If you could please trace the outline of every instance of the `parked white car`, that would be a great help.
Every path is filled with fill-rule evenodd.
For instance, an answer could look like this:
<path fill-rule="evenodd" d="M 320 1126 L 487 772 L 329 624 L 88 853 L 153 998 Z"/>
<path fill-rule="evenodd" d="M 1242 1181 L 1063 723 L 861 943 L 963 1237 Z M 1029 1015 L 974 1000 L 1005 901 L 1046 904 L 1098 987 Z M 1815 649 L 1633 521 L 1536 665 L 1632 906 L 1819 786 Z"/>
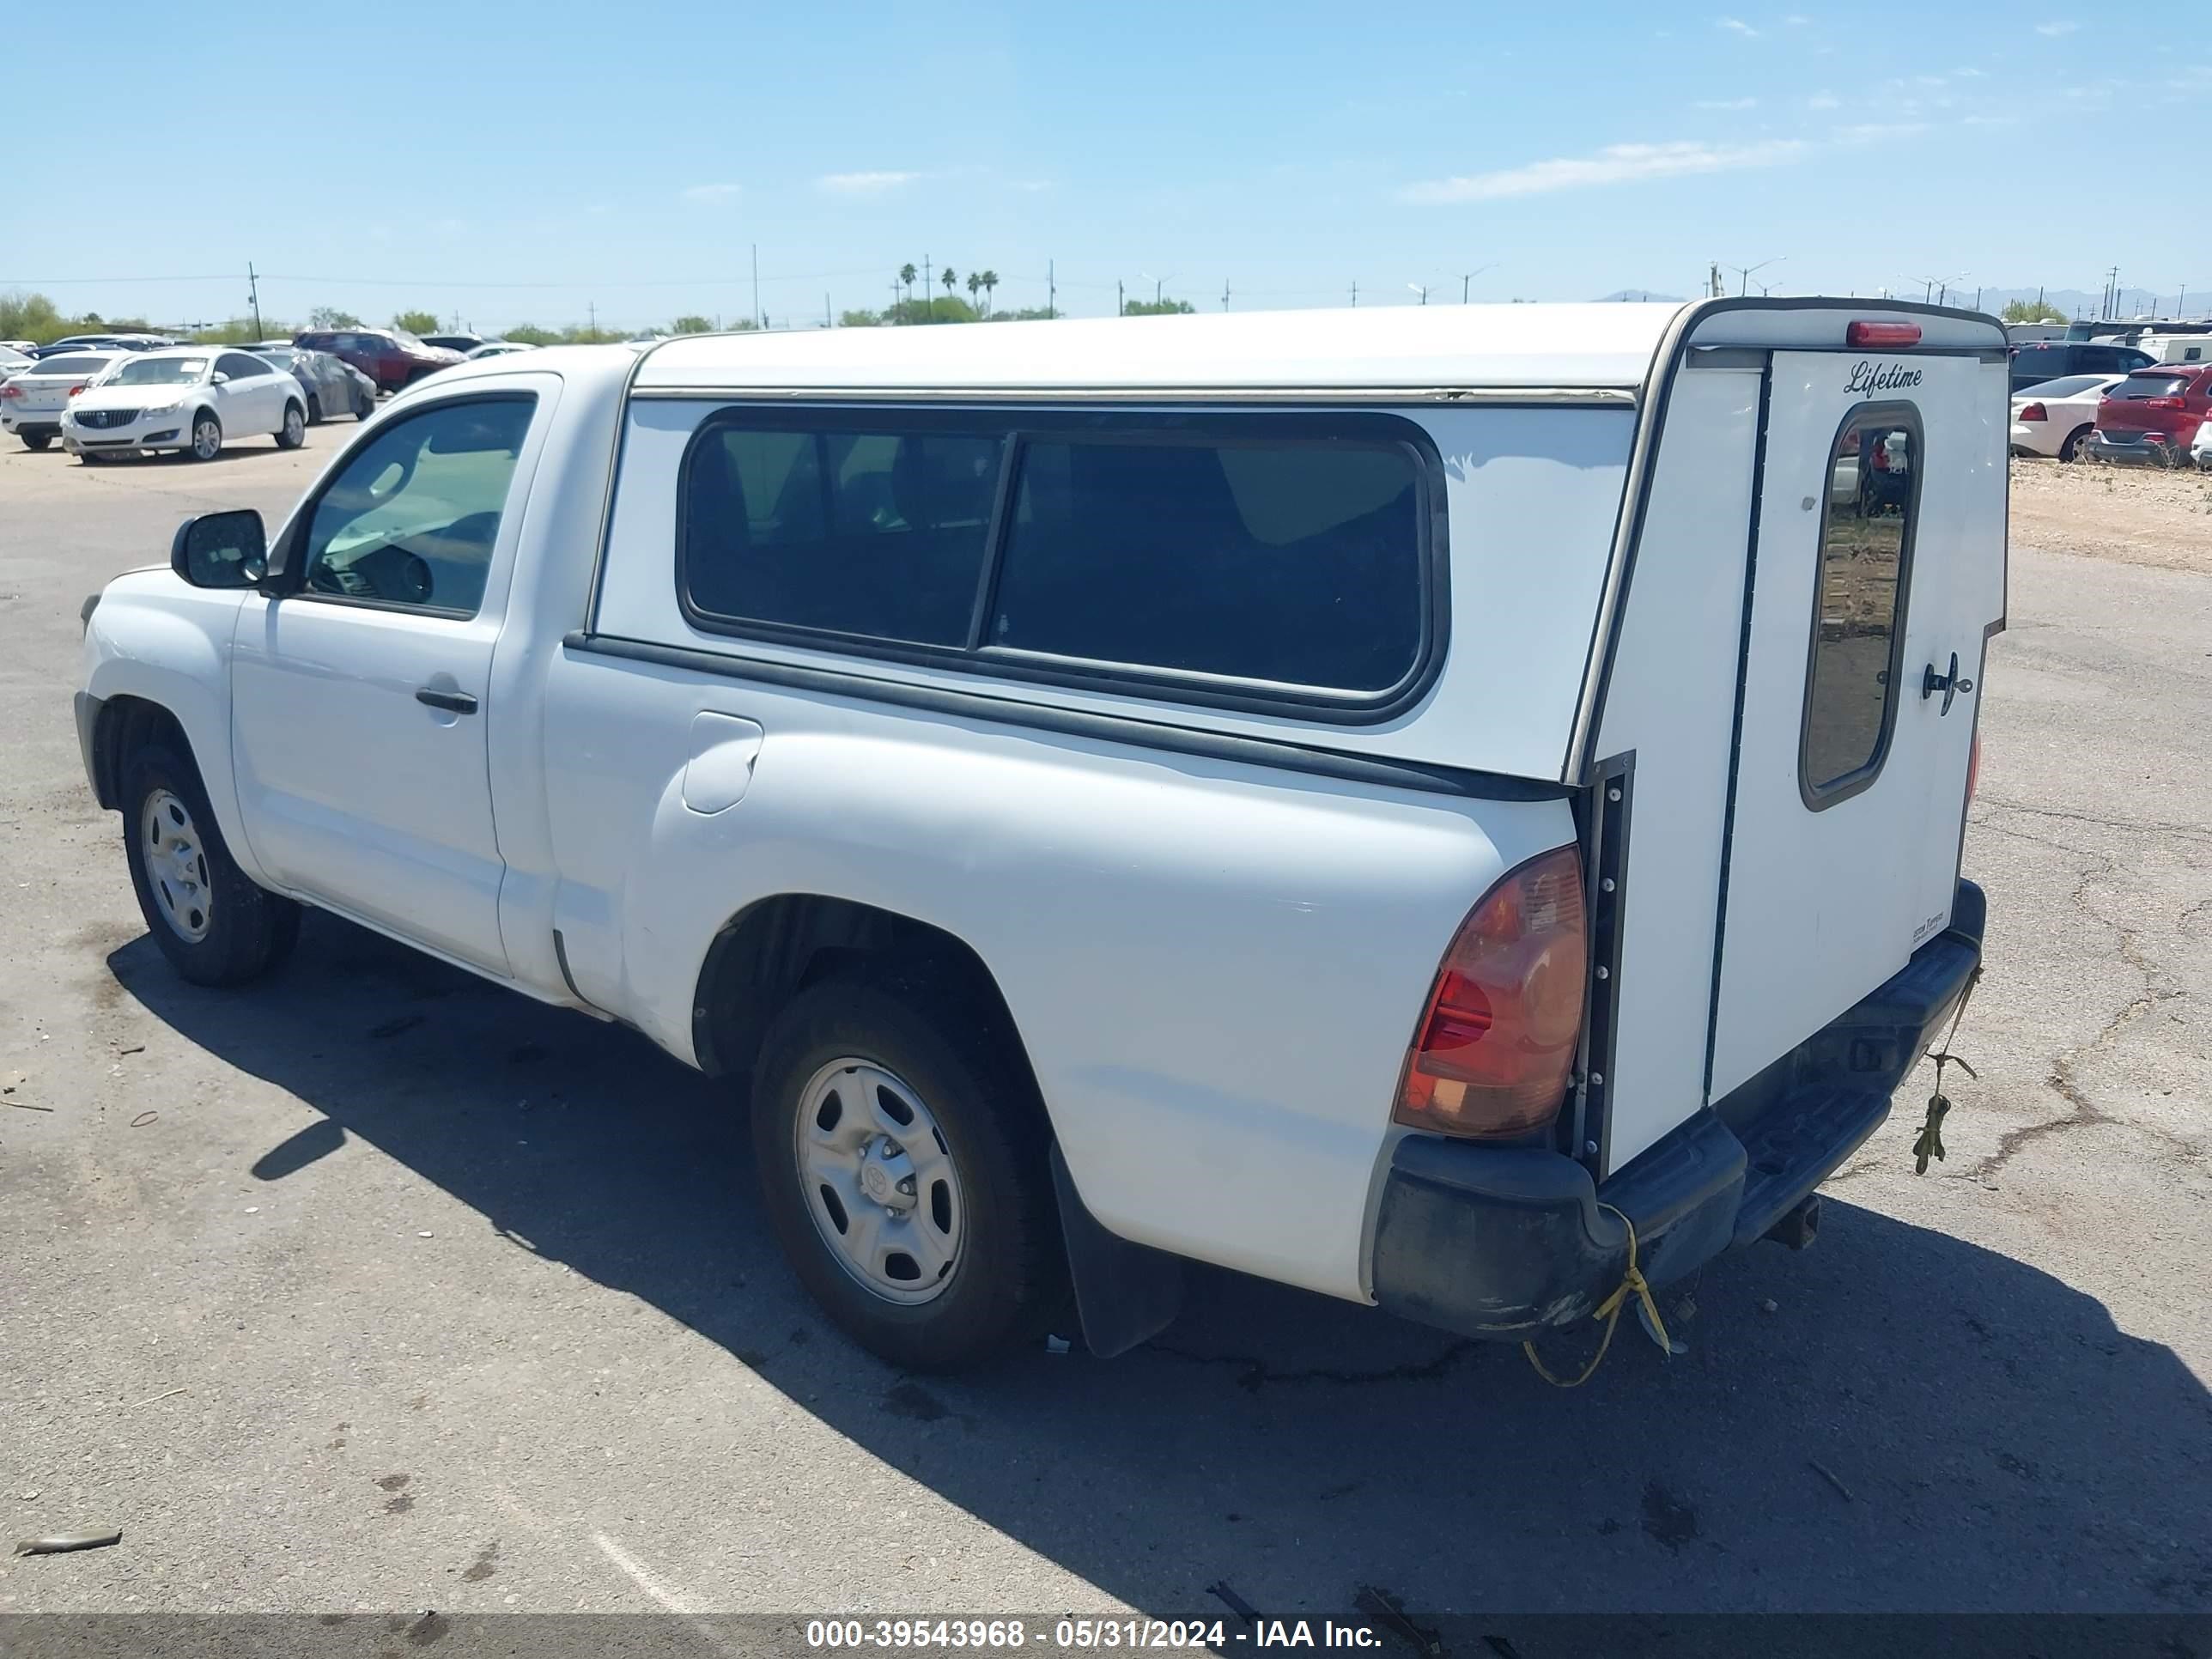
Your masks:
<path fill-rule="evenodd" d="M 2201 424 L 2191 449 L 2191 458 L 2200 471 L 2212 471 L 2212 420 L 2208 420 Z"/>
<path fill-rule="evenodd" d="M 297 448 L 306 441 L 306 396 L 292 374 L 259 356 L 237 349 L 185 346 L 137 354 L 119 363 L 66 404 L 60 428 L 65 448 L 88 465 L 125 454 L 174 451 L 203 461 L 213 459 L 227 441 L 246 436 L 273 435 L 279 448 Z"/>
<path fill-rule="evenodd" d="M 2065 463 L 2086 458 L 2086 449 L 2104 390 L 2126 376 L 2109 374 L 2084 374 L 2045 381 L 2013 394 L 2009 442 L 2012 454 L 2055 458 Z"/>
<path fill-rule="evenodd" d="M 0 380 L 5 380 L 31 365 L 34 360 L 27 354 L 5 344 L 0 344 Z"/>
<path fill-rule="evenodd" d="M 186 979 L 237 985 L 292 950 L 302 906 L 323 907 L 539 1000 L 628 1024 L 748 1100 L 764 1209 L 799 1279 L 854 1338 L 898 1364 L 958 1366 L 1037 1334 L 1072 1288 L 1091 1346 L 1120 1352 L 1174 1316 L 1184 1260 L 1211 1262 L 1475 1335 L 1516 1340 L 1591 1317 L 1636 1265 L 1664 1285 L 1735 1243 L 1812 1241 L 1820 1182 L 1864 1141 L 1979 967 L 1984 900 L 1958 873 L 1986 640 L 2004 623 L 2006 358 L 1996 324 L 1935 308 L 1793 301 L 1405 308 L 684 338 L 649 349 L 562 348 L 458 367 L 413 388 L 342 448 L 271 538 L 252 511 L 188 520 L 166 567 L 121 575 L 88 603 L 77 723 L 95 796 L 122 816 L 129 872 L 154 943 Z M 1838 464 L 1879 443 L 1896 482 L 1873 513 L 1831 506 Z"/>
<path fill-rule="evenodd" d="M 36 360 L 0 382 L 0 430 L 18 438 L 27 449 L 42 452 L 60 434 L 64 409 L 104 374 L 131 354 L 113 350 L 61 353 Z"/>

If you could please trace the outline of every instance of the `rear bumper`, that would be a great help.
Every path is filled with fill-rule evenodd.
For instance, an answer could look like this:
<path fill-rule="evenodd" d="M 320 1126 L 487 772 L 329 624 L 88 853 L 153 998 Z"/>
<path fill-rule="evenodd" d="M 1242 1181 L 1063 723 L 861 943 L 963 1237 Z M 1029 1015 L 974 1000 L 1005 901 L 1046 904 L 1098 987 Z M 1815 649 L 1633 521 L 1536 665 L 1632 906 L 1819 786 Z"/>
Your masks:
<path fill-rule="evenodd" d="M 2122 464 L 2133 463 L 2174 465 L 2187 459 L 2190 440 L 2177 434 L 2156 431 L 2134 431 L 2112 434 L 2101 428 L 2093 430 L 2088 447 L 2093 459 Z"/>
<path fill-rule="evenodd" d="M 1711 1109 L 1705 1108 L 1597 1187 L 1583 1164 L 1548 1149 L 1492 1147 L 1420 1134 L 1401 1140 L 1387 1177 L 1376 1230 L 1371 1278 L 1377 1304 L 1401 1316 L 1468 1335 L 1516 1339 L 1586 1317 L 1620 1282 L 1626 1262 L 1627 1218 L 1635 1226 L 1640 1267 L 1655 1285 L 1682 1276 L 1729 1247 L 1764 1237 L 1856 1149 L 1887 1116 L 1891 1095 L 1941 1031 L 1980 963 L 1986 901 L 1976 884 L 1960 881 L 1948 930 L 1919 948 L 1904 969 L 1838 1019 Z"/>

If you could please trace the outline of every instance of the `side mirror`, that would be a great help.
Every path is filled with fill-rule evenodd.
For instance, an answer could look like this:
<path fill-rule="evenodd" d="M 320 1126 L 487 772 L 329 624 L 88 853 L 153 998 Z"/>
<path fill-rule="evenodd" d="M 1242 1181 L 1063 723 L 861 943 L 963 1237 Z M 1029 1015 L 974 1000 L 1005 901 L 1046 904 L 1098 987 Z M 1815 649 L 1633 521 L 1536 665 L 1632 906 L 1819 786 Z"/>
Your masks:
<path fill-rule="evenodd" d="M 227 384 L 231 378 L 226 372 L 217 371 L 211 376 L 211 383 L 218 386 Z"/>
<path fill-rule="evenodd" d="M 267 553 L 264 526 L 258 513 L 249 508 L 204 514 L 186 520 L 179 528 L 172 543 L 171 566 L 175 574 L 190 585 L 206 589 L 244 589 L 257 586 L 267 574 Z"/>

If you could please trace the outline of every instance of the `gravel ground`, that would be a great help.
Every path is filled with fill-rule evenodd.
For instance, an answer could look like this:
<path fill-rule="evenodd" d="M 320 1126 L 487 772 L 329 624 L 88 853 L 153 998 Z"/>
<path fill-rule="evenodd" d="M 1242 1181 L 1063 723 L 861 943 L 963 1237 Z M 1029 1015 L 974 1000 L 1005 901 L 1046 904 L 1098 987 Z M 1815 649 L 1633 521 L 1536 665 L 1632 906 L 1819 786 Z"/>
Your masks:
<path fill-rule="evenodd" d="M 2014 544 L 2142 566 L 2212 574 L 2212 474 L 2015 457 L 2011 466 Z"/>
<path fill-rule="evenodd" d="M 285 506 L 347 427 L 288 457 L 253 446 L 213 465 L 77 468 L 59 456 L 0 451 L 0 712 L 8 737 L 0 807 L 0 1508 L 9 1535 L 119 1526 L 119 1547 L 0 1562 L 0 1610 L 1060 1610 L 1217 1614 L 1216 1580 L 1271 1611 L 1346 1615 L 1359 1583 L 1385 1585 L 1415 1609 L 2212 1609 L 2212 1334 L 2206 1319 L 2212 843 L 2202 782 L 2212 771 L 2212 591 L 2204 556 L 2197 481 L 2021 465 L 2010 622 L 1987 673 L 1986 756 L 1965 864 L 1990 890 L 1990 973 L 1957 1042 L 1981 1077 L 1954 1083 L 1948 1161 L 1916 1180 L 1908 1157 L 1926 1077 L 1834 1185 L 1817 1249 L 1739 1253 L 1668 1297 L 1691 1350 L 1669 1362 L 1630 1331 L 1587 1389 L 1554 1393 L 1511 1350 L 1460 1343 L 1355 1308 L 1209 1273 L 1162 1341 L 1114 1363 L 1036 1352 L 980 1379 L 907 1380 L 844 1346 L 797 1295 L 754 1208 L 745 1146 L 726 1097 L 629 1035 L 525 1002 L 347 927 L 316 919 L 284 975 L 246 994 L 196 991 L 167 973 L 131 903 L 115 821 L 90 805 L 70 717 L 81 597 L 118 569 L 161 557 L 179 515 L 216 505 Z"/>

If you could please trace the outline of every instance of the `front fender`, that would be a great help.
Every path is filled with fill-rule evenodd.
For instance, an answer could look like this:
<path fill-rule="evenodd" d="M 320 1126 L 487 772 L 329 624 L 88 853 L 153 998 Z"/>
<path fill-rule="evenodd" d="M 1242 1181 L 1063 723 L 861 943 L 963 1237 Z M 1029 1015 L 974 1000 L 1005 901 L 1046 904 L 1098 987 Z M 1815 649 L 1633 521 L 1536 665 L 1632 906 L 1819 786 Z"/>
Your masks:
<path fill-rule="evenodd" d="M 229 667 L 232 638 L 244 596 L 241 592 L 198 589 L 161 568 L 127 574 L 109 585 L 88 619 L 84 638 L 82 690 L 105 705 L 118 698 L 137 698 L 167 711 L 183 732 L 226 844 L 242 869 L 254 880 L 264 879 L 238 804 L 230 740 Z"/>

